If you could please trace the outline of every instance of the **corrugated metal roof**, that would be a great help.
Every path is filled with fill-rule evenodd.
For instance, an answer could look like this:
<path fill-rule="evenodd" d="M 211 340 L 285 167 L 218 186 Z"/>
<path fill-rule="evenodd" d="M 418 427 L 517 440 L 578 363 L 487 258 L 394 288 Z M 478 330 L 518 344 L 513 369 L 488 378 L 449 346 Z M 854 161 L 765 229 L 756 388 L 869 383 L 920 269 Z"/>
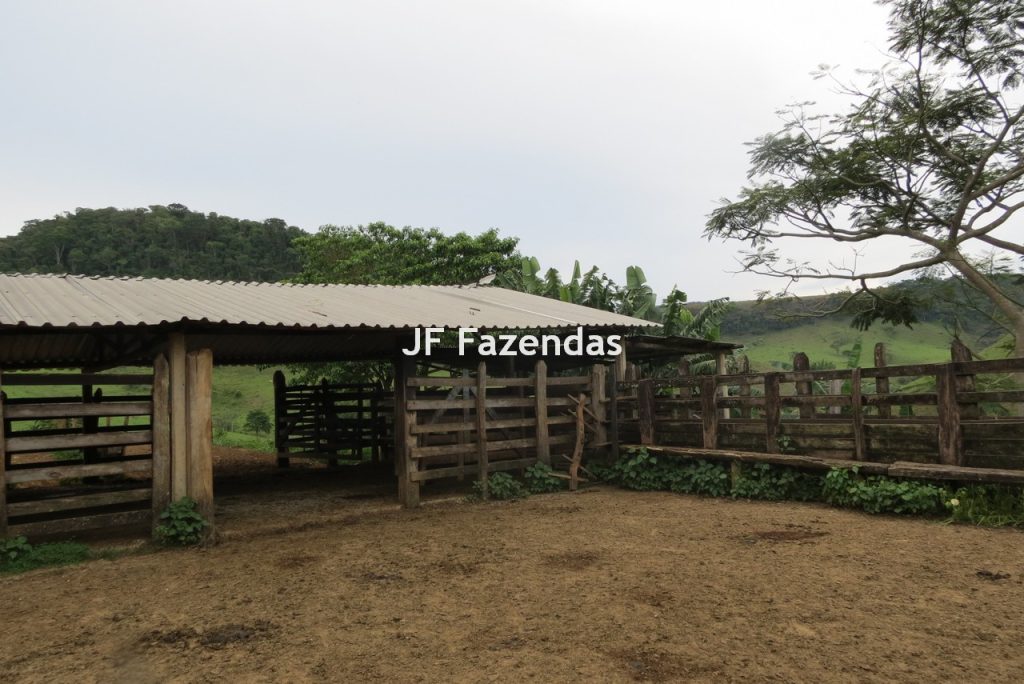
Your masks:
<path fill-rule="evenodd" d="M 614 327 L 654 326 L 651 322 L 537 296 L 495 287 L 320 285 L 306 285 L 30 274 L 0 274 L 0 326 L 48 327 L 140 326 L 182 322 L 312 328 L 369 328 L 462 327 L 497 328 Z"/>

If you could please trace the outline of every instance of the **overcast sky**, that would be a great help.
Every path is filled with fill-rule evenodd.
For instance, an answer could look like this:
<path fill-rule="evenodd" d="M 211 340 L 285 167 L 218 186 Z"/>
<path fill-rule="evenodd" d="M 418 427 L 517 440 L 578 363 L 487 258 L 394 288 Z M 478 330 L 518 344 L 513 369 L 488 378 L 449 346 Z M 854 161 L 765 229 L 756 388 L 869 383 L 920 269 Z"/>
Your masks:
<path fill-rule="evenodd" d="M 358 224 L 374 221 L 475 232 L 491 227 L 521 238 L 521 250 L 561 269 L 597 264 L 621 282 L 626 265 L 639 264 L 662 295 L 675 283 L 695 300 L 721 296 L 747 298 L 770 284 L 752 275 L 733 275 L 735 244 L 708 243 L 700 237 L 705 218 L 722 196 L 734 196 L 746 179 L 746 142 L 779 126 L 775 110 L 798 99 L 837 103 L 827 84 L 809 77 L 819 63 L 840 65 L 842 74 L 883 63 L 886 11 L 869 0 L 625 1 L 577 1 L 269 2 L 39 2 L 0 0 L 0 234 L 17 233 L 24 221 L 84 207 L 130 207 L 179 202 L 195 210 L 255 219 L 278 217 L 311 232 L 323 224 Z M 870 253 L 863 258 L 884 264 L 883 255 Z"/>

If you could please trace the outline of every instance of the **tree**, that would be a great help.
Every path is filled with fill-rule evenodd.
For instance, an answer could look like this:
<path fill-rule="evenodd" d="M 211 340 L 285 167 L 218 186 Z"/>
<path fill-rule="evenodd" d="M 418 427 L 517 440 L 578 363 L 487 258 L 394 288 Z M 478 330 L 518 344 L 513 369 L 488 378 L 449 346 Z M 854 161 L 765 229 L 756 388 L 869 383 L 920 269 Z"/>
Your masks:
<path fill-rule="evenodd" d="M 257 435 L 265 432 L 269 432 L 272 428 L 272 422 L 267 412 L 261 409 L 253 409 L 247 413 L 244 426 L 244 429 Z"/>
<path fill-rule="evenodd" d="M 846 112 L 829 115 L 815 113 L 807 102 L 784 109 L 782 129 L 752 143 L 750 185 L 710 215 L 704 235 L 749 242 L 742 260 L 744 270 L 785 279 L 784 295 L 792 283 L 803 280 L 848 280 L 852 288 L 835 309 L 854 312 L 853 324 L 863 330 L 877 320 L 911 325 L 922 302 L 899 292 L 882 293 L 875 285 L 889 278 L 944 264 L 993 304 L 1016 338 L 1016 354 L 1024 357 L 1024 310 L 1020 300 L 978 266 L 971 250 L 982 248 L 1021 257 L 1024 246 L 1007 235 L 1024 201 L 1024 5 L 1018 0 L 882 0 L 890 9 L 891 63 L 872 74 L 864 86 L 839 84 L 853 104 Z M 855 260 L 848 264 L 798 262 L 787 258 L 778 245 L 804 240 L 817 240 L 853 246 L 896 240 L 919 246 L 921 255 L 876 269 L 862 269 Z"/>
<path fill-rule="evenodd" d="M 323 226 L 316 234 L 299 237 L 293 244 L 303 258 L 303 268 L 294 280 L 305 283 L 334 283 L 400 285 L 462 285 L 473 284 L 486 277 L 513 268 L 520 260 L 517 250 L 518 238 L 501 238 L 497 230 L 491 229 L 474 236 L 464 232 L 448 235 L 435 228 L 428 229 L 407 227 L 400 229 L 380 222 L 354 227 Z"/>

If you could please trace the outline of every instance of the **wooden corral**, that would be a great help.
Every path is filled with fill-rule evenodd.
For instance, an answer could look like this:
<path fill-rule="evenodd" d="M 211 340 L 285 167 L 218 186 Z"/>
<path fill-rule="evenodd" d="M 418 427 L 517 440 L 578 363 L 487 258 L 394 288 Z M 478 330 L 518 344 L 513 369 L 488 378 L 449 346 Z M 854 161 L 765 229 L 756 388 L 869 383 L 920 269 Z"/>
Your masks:
<path fill-rule="evenodd" d="M 957 360 L 941 364 L 921 364 L 835 370 L 811 370 L 805 356 L 797 355 L 794 371 L 693 376 L 623 382 L 614 412 L 623 443 L 691 449 L 694 455 L 717 453 L 724 459 L 735 453 L 773 455 L 772 462 L 843 463 L 888 464 L 882 471 L 895 475 L 969 480 L 1024 481 L 1024 420 L 1016 417 L 1024 390 L 1015 388 L 978 391 L 978 387 L 1010 378 L 1024 370 L 1024 358 L 983 361 Z M 894 391 L 896 379 L 912 391 Z M 964 358 L 955 348 L 953 358 Z"/>

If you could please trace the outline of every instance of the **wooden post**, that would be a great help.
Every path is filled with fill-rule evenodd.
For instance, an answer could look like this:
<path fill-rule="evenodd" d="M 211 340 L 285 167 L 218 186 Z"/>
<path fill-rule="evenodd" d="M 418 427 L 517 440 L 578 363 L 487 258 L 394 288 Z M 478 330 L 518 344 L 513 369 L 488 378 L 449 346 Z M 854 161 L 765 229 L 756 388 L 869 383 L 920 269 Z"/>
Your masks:
<path fill-rule="evenodd" d="M 618 394 L 619 396 L 619 378 L 617 372 L 613 372 L 609 377 L 609 429 L 610 451 L 611 456 L 616 462 L 620 456 L 619 417 Z"/>
<path fill-rule="evenodd" d="M 958 338 L 954 338 L 951 347 L 951 358 L 953 362 L 971 362 L 973 353 Z M 959 408 L 961 419 L 977 419 L 981 417 L 981 407 L 977 402 L 961 403 Z M 958 392 L 973 392 L 976 388 L 976 379 L 974 375 L 958 375 L 956 377 L 956 388 Z"/>
<path fill-rule="evenodd" d="M 538 360 L 535 365 L 535 409 L 536 431 L 536 452 L 538 461 L 545 464 L 550 465 L 551 461 L 549 438 L 547 395 L 547 369 L 545 360 Z"/>
<path fill-rule="evenodd" d="M 613 372 L 612 376 L 619 383 L 625 382 L 627 371 L 627 358 L 624 345 L 622 350 L 614 359 Z"/>
<path fill-rule="evenodd" d="M 168 351 L 170 390 L 171 436 L 171 501 L 176 501 L 188 495 L 188 475 L 187 454 L 188 450 L 187 425 L 187 400 L 186 393 L 187 381 L 186 358 L 186 342 L 184 332 L 170 333 Z"/>
<path fill-rule="evenodd" d="M 794 355 L 793 362 L 794 371 L 801 372 L 810 372 L 810 364 L 809 359 L 805 353 L 800 352 Z M 799 396 L 808 397 L 812 395 L 812 382 L 808 381 L 799 381 L 795 383 L 796 389 L 796 394 Z M 815 407 L 811 404 L 805 404 L 801 403 L 799 407 L 799 413 L 802 420 L 812 419 L 815 414 Z"/>
<path fill-rule="evenodd" d="M 83 403 L 92 403 L 102 397 L 102 390 L 99 389 L 94 392 L 92 384 L 84 384 L 81 386 Z M 94 434 L 97 432 L 99 423 L 98 418 L 94 416 L 84 416 L 82 419 L 82 434 Z M 99 450 L 95 447 L 87 447 L 82 450 L 84 463 L 94 463 L 98 461 L 99 457 Z M 80 370 L 84 375 L 91 370 L 84 368 Z M 83 481 L 95 481 L 95 478 L 88 478 Z"/>
<path fill-rule="evenodd" d="M 488 470 L 489 464 L 488 459 L 486 407 L 487 367 L 485 362 L 480 362 L 478 366 L 476 389 L 475 414 L 477 446 L 477 458 L 479 471 L 480 493 L 485 500 L 488 496 Z"/>
<path fill-rule="evenodd" d="M 716 368 L 715 375 L 725 375 L 727 371 L 727 362 L 726 364 L 727 354 L 721 351 L 716 354 Z M 724 383 L 716 384 L 715 396 L 728 397 L 728 386 Z M 730 416 L 730 408 L 722 408 L 720 411 L 720 417 L 727 420 Z"/>
<path fill-rule="evenodd" d="M 678 361 L 677 368 L 677 372 L 680 378 L 689 378 L 691 375 L 691 369 L 688 359 L 682 358 Z M 691 399 L 693 396 L 693 388 L 689 386 L 681 386 L 679 389 L 679 398 L 684 399 Z M 688 407 L 683 409 L 683 419 L 693 419 L 693 410 Z"/>
<path fill-rule="evenodd" d="M 595 442 L 594 446 L 599 452 L 606 449 L 608 440 L 606 414 L 606 382 L 607 368 L 601 364 L 596 364 L 592 367 L 591 380 L 590 409 L 593 414 L 595 423 Z"/>
<path fill-rule="evenodd" d="M 886 352 L 884 343 L 878 342 L 874 348 L 874 366 L 877 368 L 883 368 L 887 366 Z M 888 394 L 890 391 L 890 382 L 888 377 L 878 377 L 875 381 L 875 388 L 876 394 Z M 878 405 L 878 414 L 879 418 L 891 418 L 891 405 L 887 403 Z"/>
<path fill-rule="evenodd" d="M 747 376 L 750 372 L 749 358 L 745 355 L 740 356 L 740 372 L 744 377 L 740 380 L 739 393 L 739 397 L 749 398 L 751 394 L 750 380 Z M 752 408 L 748 405 L 743 405 L 739 410 L 739 417 L 745 419 L 750 419 L 752 416 Z"/>
<path fill-rule="evenodd" d="M 415 444 L 416 436 L 412 434 L 412 428 L 416 420 L 416 413 L 408 409 L 408 401 L 415 398 L 415 389 L 409 386 L 408 381 L 415 373 L 415 362 L 413 358 L 403 356 L 395 362 L 394 434 L 395 444 L 395 464 L 397 476 L 399 500 L 403 508 L 414 508 L 419 506 L 419 482 L 411 480 L 417 469 L 417 464 L 412 455 L 412 449 Z"/>
<path fill-rule="evenodd" d="M 938 400 L 938 430 L 939 464 L 958 466 L 963 465 L 963 437 L 960 420 L 959 406 L 957 401 L 956 375 L 951 364 L 946 364 L 936 376 L 936 384 Z"/>
<path fill-rule="evenodd" d="M 861 382 L 861 368 L 854 368 L 851 372 L 851 410 L 854 439 L 854 460 L 866 460 L 866 443 Z"/>
<path fill-rule="evenodd" d="M 718 437 L 718 420 L 719 416 L 717 408 L 717 382 L 715 376 L 704 376 L 700 377 L 703 448 L 708 449 L 717 449 Z"/>
<path fill-rule="evenodd" d="M 8 520 L 6 496 L 7 492 L 7 485 L 6 474 L 7 458 L 5 442 L 6 442 L 7 422 L 5 419 L 5 404 L 6 395 L 0 390 L 0 540 L 7 538 L 8 531 Z M 0 387 L 2 387 L 2 374 L 0 374 Z"/>
<path fill-rule="evenodd" d="M 165 355 L 161 354 L 155 358 L 153 366 L 152 402 L 152 478 L 151 482 L 154 538 L 156 527 L 160 524 L 159 517 L 171 502 L 171 429 L 169 364 Z"/>
<path fill-rule="evenodd" d="M 204 349 L 187 353 L 187 379 L 188 465 L 188 494 L 196 502 L 198 511 L 210 524 L 205 533 L 208 537 L 213 531 L 214 508 L 212 445 L 212 380 L 213 358 L 210 349 Z"/>
<path fill-rule="evenodd" d="M 461 390 L 461 396 L 464 403 L 462 410 L 462 421 L 464 425 L 470 423 L 471 411 L 465 403 L 469 401 L 472 397 L 471 389 L 467 383 L 470 376 L 469 371 L 463 370 L 461 374 L 464 384 Z M 460 482 L 465 480 L 465 452 L 460 449 L 457 458 L 457 463 L 459 470 L 457 478 Z M 465 430 L 461 430 L 457 433 L 458 437 L 457 440 L 460 445 L 465 445 L 469 443 L 469 432 Z"/>
<path fill-rule="evenodd" d="M 779 443 L 781 415 L 780 390 L 780 376 L 776 373 L 766 373 L 764 379 L 764 395 L 765 403 L 764 408 L 766 428 L 766 453 L 780 453 L 780 447 Z"/>
<path fill-rule="evenodd" d="M 829 384 L 829 393 L 834 396 L 842 395 L 842 387 L 843 381 L 840 379 L 832 379 Z M 829 415 L 842 415 L 842 406 L 837 403 L 829 406 L 827 411 Z"/>
<path fill-rule="evenodd" d="M 655 428 L 655 405 L 653 379 L 643 379 L 638 382 L 638 400 L 640 441 L 642 445 L 656 445 Z"/>
<path fill-rule="evenodd" d="M 274 397 L 274 413 L 275 447 L 277 454 L 277 467 L 286 468 L 290 466 L 290 460 L 288 456 L 287 441 L 289 427 L 288 425 L 286 395 L 286 380 L 282 371 L 278 370 L 273 374 Z"/>

